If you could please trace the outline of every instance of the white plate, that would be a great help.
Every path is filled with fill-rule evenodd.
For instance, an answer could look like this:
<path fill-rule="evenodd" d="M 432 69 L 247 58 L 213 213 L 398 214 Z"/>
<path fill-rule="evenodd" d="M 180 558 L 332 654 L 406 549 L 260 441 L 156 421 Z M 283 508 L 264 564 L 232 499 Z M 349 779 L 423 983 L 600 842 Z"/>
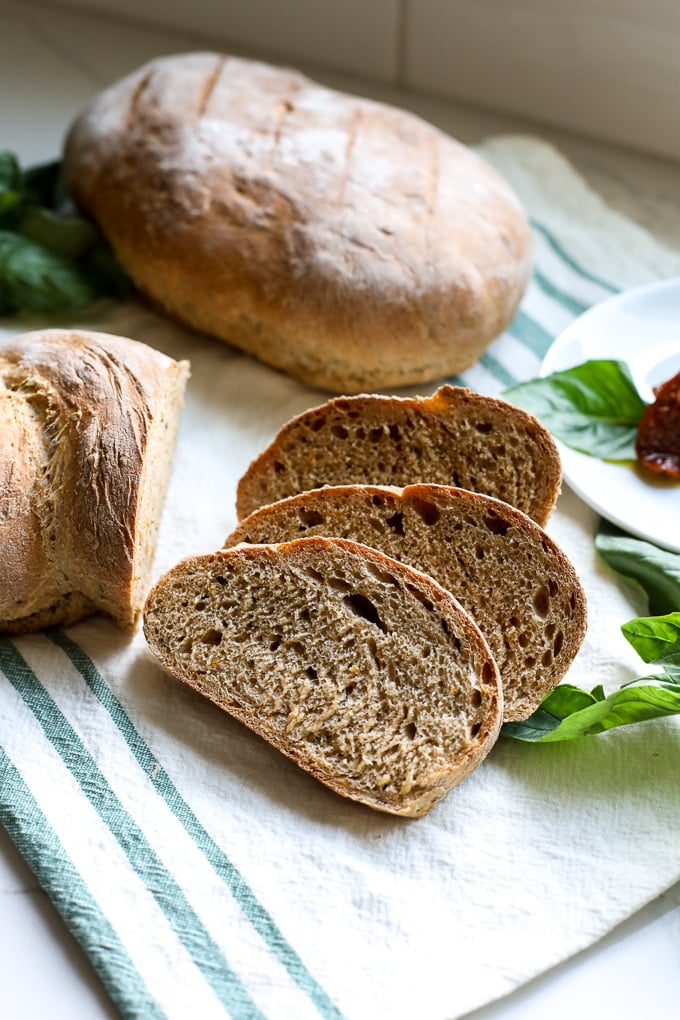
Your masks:
<path fill-rule="evenodd" d="M 599 304 L 574 321 L 551 346 L 541 366 L 540 375 L 544 376 L 593 359 L 614 359 L 626 362 L 641 395 L 645 401 L 653 401 L 653 387 L 680 372 L 680 278 L 634 288 Z M 631 465 L 608 463 L 572 450 L 559 443 L 565 481 L 589 505 L 607 519 L 634 535 L 680 553 L 680 483 L 648 478 Z"/>

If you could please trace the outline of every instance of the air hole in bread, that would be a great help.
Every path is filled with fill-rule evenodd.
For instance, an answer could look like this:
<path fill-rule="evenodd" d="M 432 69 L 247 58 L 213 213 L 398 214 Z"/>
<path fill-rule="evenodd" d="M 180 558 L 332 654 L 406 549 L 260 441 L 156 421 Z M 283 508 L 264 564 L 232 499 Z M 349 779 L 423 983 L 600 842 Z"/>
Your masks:
<path fill-rule="evenodd" d="M 384 500 L 382 496 L 375 494 L 372 498 L 372 502 L 374 506 L 381 506 L 384 504 Z"/>
<path fill-rule="evenodd" d="M 384 583 L 397 586 L 399 583 L 393 574 L 387 571 L 383 570 L 375 564 L 367 561 L 366 566 L 367 570 L 378 580 Z"/>
<path fill-rule="evenodd" d="M 475 722 L 470 728 L 470 737 L 475 738 L 479 734 L 481 727 L 481 722 Z"/>
<path fill-rule="evenodd" d="M 285 465 L 279 460 L 275 460 L 273 464 L 274 470 L 277 474 L 285 473 L 286 469 Z"/>
<path fill-rule="evenodd" d="M 421 650 L 421 654 L 423 658 L 429 657 L 432 652 L 432 647 L 429 645 L 423 645 Z"/>
<path fill-rule="evenodd" d="M 406 586 L 409 591 L 415 596 L 428 611 L 432 611 L 434 608 L 433 603 L 415 586 L 407 582 Z M 442 620 L 442 624 L 446 623 Z"/>
<path fill-rule="evenodd" d="M 386 523 L 391 530 L 396 534 L 403 536 L 405 533 L 403 525 L 403 515 L 401 512 L 397 512 L 389 518 L 387 518 Z"/>
<path fill-rule="evenodd" d="M 545 634 L 548 639 L 552 639 L 556 633 L 557 627 L 556 623 L 552 622 L 545 627 Z"/>
<path fill-rule="evenodd" d="M 337 438 L 342 440 L 347 439 L 349 435 L 349 431 L 346 427 L 342 425 L 336 424 L 331 427 L 331 433 Z"/>
<path fill-rule="evenodd" d="M 206 631 L 200 636 L 200 640 L 203 644 L 214 645 L 220 644 L 223 636 L 221 631 L 211 628 Z"/>
<path fill-rule="evenodd" d="M 357 686 L 355 682 L 351 682 L 346 684 L 344 688 L 344 695 L 349 696 L 353 693 Z"/>
<path fill-rule="evenodd" d="M 360 425 L 355 432 L 355 437 L 358 439 L 363 441 L 365 439 L 366 435 L 365 429 Z"/>
<path fill-rule="evenodd" d="M 510 528 L 510 523 L 502 519 L 493 514 L 489 514 L 484 520 L 486 527 L 494 534 L 504 536 Z"/>
<path fill-rule="evenodd" d="M 544 653 L 541 659 L 541 664 L 546 668 L 551 665 L 553 660 L 553 656 L 552 649 L 547 649 Z"/>
<path fill-rule="evenodd" d="M 480 689 L 474 688 L 471 693 L 471 705 L 475 708 L 479 708 L 482 703 L 482 695 Z"/>
<path fill-rule="evenodd" d="M 323 574 L 314 568 L 308 566 L 307 571 L 308 576 L 314 580 L 320 582 L 324 580 Z"/>
<path fill-rule="evenodd" d="M 215 578 L 215 582 L 218 584 L 223 586 L 227 584 L 227 581 L 224 576 L 218 574 Z"/>
<path fill-rule="evenodd" d="M 452 485 L 455 487 L 462 487 L 460 476 L 458 472 L 454 471 L 452 474 Z"/>
<path fill-rule="evenodd" d="M 475 550 L 475 555 L 478 560 L 480 560 L 484 558 L 485 552 L 484 548 L 480 546 L 477 546 Z"/>
<path fill-rule="evenodd" d="M 388 428 L 390 438 L 397 443 L 401 438 L 401 432 L 397 424 L 391 424 Z"/>
<path fill-rule="evenodd" d="M 314 667 L 310 666 L 305 669 L 306 674 L 309 679 L 317 679 L 318 675 L 317 671 Z"/>
<path fill-rule="evenodd" d="M 555 637 L 553 648 L 553 653 L 555 657 L 559 654 L 563 646 L 564 642 L 564 635 L 562 631 L 558 631 Z"/>
<path fill-rule="evenodd" d="M 269 647 L 271 651 L 275 651 L 280 647 L 281 643 L 281 637 L 277 634 L 271 642 Z"/>
<path fill-rule="evenodd" d="M 544 618 L 547 616 L 550 605 L 550 594 L 547 586 L 542 585 L 535 594 L 533 602 L 533 606 L 536 613 L 539 617 Z"/>
<path fill-rule="evenodd" d="M 557 582 L 553 579 L 549 579 L 548 583 L 548 587 L 550 596 L 554 598 L 557 594 L 559 590 L 559 586 Z"/>
<path fill-rule="evenodd" d="M 305 607 L 301 609 L 299 616 L 302 621 L 307 622 L 311 621 L 311 615 L 309 609 Z"/>
<path fill-rule="evenodd" d="M 304 528 L 307 528 L 322 524 L 324 519 L 321 513 L 315 510 L 302 507 L 298 512 L 299 519 Z"/>
<path fill-rule="evenodd" d="M 198 611 L 203 611 L 208 608 L 208 602 L 204 599 L 206 598 L 202 598 L 196 602 L 194 608 Z"/>
<path fill-rule="evenodd" d="M 303 654 L 305 650 L 304 646 L 301 642 L 297 641 L 293 641 L 287 644 L 288 650 L 294 653 L 299 655 Z"/>
<path fill-rule="evenodd" d="M 192 637 L 187 637 L 180 646 L 180 652 L 186 654 L 190 654 L 193 648 L 194 643 Z"/>
<path fill-rule="evenodd" d="M 518 618 L 514 613 L 509 617 L 508 622 L 509 626 L 516 628 L 518 627 L 520 622 Z"/>
<path fill-rule="evenodd" d="M 344 601 L 354 614 L 365 619 L 379 628 L 382 632 L 387 633 L 387 628 L 381 619 L 377 609 L 373 602 L 365 596 L 357 593 L 345 597 Z"/>
<path fill-rule="evenodd" d="M 491 682 L 495 675 L 493 667 L 490 662 L 484 662 L 482 670 L 482 677 L 485 682 Z"/>
<path fill-rule="evenodd" d="M 382 427 L 378 427 L 371 429 L 368 435 L 369 442 L 375 443 L 379 442 L 383 435 L 383 431 Z"/>
<path fill-rule="evenodd" d="M 518 636 L 518 643 L 520 647 L 524 648 L 528 646 L 530 642 L 530 636 L 525 632 L 521 632 Z"/>
<path fill-rule="evenodd" d="M 478 422 L 475 426 L 477 432 L 484 434 L 490 433 L 493 429 L 492 423 L 488 422 Z"/>
<path fill-rule="evenodd" d="M 576 603 L 576 599 L 575 594 L 573 591 L 570 595 L 569 602 L 572 615 L 575 609 Z"/>
<path fill-rule="evenodd" d="M 339 592 L 346 592 L 350 590 L 351 584 L 344 579 L 336 576 L 332 576 L 327 579 L 327 586 Z"/>
<path fill-rule="evenodd" d="M 442 514 L 439 507 L 429 501 L 418 498 L 412 500 L 412 507 L 426 525 L 430 526 L 436 524 Z"/>
<path fill-rule="evenodd" d="M 325 416 L 321 415 L 316 418 L 310 423 L 310 427 L 312 431 L 317 432 L 322 429 L 326 422 Z"/>
<path fill-rule="evenodd" d="M 527 668 L 532 669 L 536 664 L 536 656 L 527 656 L 524 661 Z"/>

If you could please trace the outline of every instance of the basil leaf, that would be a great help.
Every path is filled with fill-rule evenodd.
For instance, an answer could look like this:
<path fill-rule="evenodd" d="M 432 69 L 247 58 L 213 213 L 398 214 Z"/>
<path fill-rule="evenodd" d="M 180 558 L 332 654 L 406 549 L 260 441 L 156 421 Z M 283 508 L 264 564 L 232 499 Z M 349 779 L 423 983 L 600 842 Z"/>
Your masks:
<path fill-rule="evenodd" d="M 635 684 L 620 688 L 602 700 L 598 700 L 593 694 L 568 685 L 560 685 L 549 694 L 536 712 L 524 722 L 503 724 L 503 733 L 515 739 L 542 743 L 562 741 L 601 733 L 616 727 L 680 713 L 680 683 L 668 682 L 656 676 L 639 679 Z M 551 716 L 555 723 L 549 729 L 545 724 L 545 716 Z M 567 714 L 563 714 L 570 704 L 574 708 Z M 562 687 L 569 689 L 562 694 Z"/>
<path fill-rule="evenodd" d="M 12 152 L 5 151 L 0 151 L 0 195 L 9 192 L 17 192 L 21 190 L 22 177 L 18 161 Z"/>
<path fill-rule="evenodd" d="M 101 293 L 73 261 L 51 252 L 18 234 L 0 230 L 0 305 L 5 311 L 20 308 L 41 312 L 48 312 L 76 308 L 89 304 Z"/>
<path fill-rule="evenodd" d="M 680 612 L 675 612 L 663 616 L 645 617 L 633 619 L 624 624 L 621 629 L 625 637 L 638 653 L 645 663 L 660 665 L 668 675 L 680 684 Z"/>
<path fill-rule="evenodd" d="M 669 552 L 647 542 L 627 535 L 612 525 L 602 522 L 595 540 L 596 549 L 610 567 L 647 595 L 650 615 L 657 616 L 675 612 L 680 605 L 680 554 Z"/>
<path fill-rule="evenodd" d="M 616 360 L 590 360 L 573 368 L 513 386 L 504 392 L 504 397 L 534 414 L 558 438 L 569 447 L 600 459 L 618 461 L 635 459 L 635 442 L 639 421 L 646 405 L 637 392 L 626 365 Z"/>
<path fill-rule="evenodd" d="M 22 182 L 25 204 L 41 206 L 51 210 L 58 210 L 67 199 L 67 195 L 61 169 L 61 162 L 53 161 L 48 163 L 37 165 L 26 170 L 22 175 Z"/>
<path fill-rule="evenodd" d="M 0 223 L 11 223 L 19 207 L 21 199 L 21 174 L 17 160 L 11 152 L 0 152 Z"/>
<path fill-rule="evenodd" d="M 29 208 L 18 223 L 17 232 L 51 251 L 69 258 L 77 258 L 96 244 L 100 237 L 91 223 L 77 216 L 58 216 L 50 209 L 35 207 Z"/>

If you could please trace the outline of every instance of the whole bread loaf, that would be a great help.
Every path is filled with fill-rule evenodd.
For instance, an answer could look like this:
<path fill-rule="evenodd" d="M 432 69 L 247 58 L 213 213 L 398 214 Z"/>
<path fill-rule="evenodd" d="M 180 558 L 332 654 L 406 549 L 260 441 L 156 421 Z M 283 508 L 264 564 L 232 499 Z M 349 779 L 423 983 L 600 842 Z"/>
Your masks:
<path fill-rule="evenodd" d="M 333 790 L 383 812 L 416 817 L 423 814 L 482 761 L 496 739 L 501 722 L 502 698 L 497 667 L 478 628 L 448 592 L 430 578 L 363 545 L 338 539 L 306 538 L 279 545 L 245 546 L 187 559 L 163 576 L 150 592 L 144 613 L 144 631 L 151 649 L 167 670 L 245 724 Z"/>
<path fill-rule="evenodd" d="M 419 484 L 401 490 L 375 486 L 330 487 L 294 496 L 261 508 L 243 520 L 226 540 L 225 548 L 244 543 L 278 543 L 313 535 L 335 536 L 364 543 L 427 574 L 451 592 L 478 624 L 498 665 L 502 682 L 505 721 L 527 719 L 564 675 L 580 647 L 586 630 L 586 597 L 572 564 L 551 538 L 529 517 L 499 500 L 451 487 Z"/>
<path fill-rule="evenodd" d="M 283 426 L 268 448 L 255 459 L 237 486 L 237 512 L 240 519 L 265 504 L 321 486 L 358 483 L 402 486 L 423 482 L 451 485 L 491 495 L 516 507 L 544 526 L 554 506 L 561 488 L 561 463 L 556 444 L 544 426 L 532 415 L 504 401 L 474 393 L 465 388 L 444 385 L 428 398 L 404 398 L 370 395 L 336 398 L 301 414 Z"/>
<path fill-rule="evenodd" d="M 59 623 L 68 624 L 99 610 L 109 613 L 121 627 L 130 631 L 136 625 L 147 591 L 184 388 L 188 374 L 188 363 L 175 361 L 141 343 L 126 338 L 79 330 L 47 330 L 22 334 L 0 347 L 0 634 L 17 634 Z"/>
<path fill-rule="evenodd" d="M 64 167 L 70 190 L 81 208 L 95 219 L 138 288 L 174 318 L 228 342 L 311 385 L 348 393 L 438 379 L 469 367 L 513 317 L 530 274 L 530 229 L 516 197 L 493 169 L 474 153 L 409 112 L 321 87 L 295 71 L 213 53 L 191 53 L 154 60 L 98 95 L 73 124 L 64 147 Z"/>

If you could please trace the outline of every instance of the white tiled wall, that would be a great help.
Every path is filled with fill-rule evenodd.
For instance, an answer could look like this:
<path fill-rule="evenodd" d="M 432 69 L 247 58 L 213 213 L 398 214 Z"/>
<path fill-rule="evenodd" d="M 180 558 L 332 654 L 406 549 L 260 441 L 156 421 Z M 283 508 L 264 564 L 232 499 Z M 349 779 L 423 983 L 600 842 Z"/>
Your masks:
<path fill-rule="evenodd" d="M 216 47 L 234 46 L 292 63 L 299 62 L 347 72 L 413 90 L 471 102 L 680 159 L 680 132 L 677 128 L 680 99 L 680 0 L 172 0 L 78 0 L 78 7 L 194 33 Z M 65 0 L 42 0 L 46 4 L 62 6 Z"/>

